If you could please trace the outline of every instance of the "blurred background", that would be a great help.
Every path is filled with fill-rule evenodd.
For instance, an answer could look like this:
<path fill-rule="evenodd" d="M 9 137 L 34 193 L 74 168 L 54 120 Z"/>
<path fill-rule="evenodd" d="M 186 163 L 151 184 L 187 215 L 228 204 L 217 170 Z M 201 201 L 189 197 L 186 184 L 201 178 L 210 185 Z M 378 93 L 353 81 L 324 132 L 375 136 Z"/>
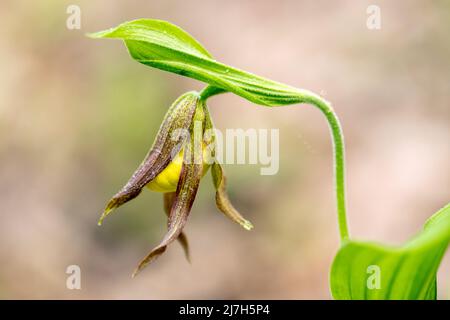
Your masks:
<path fill-rule="evenodd" d="M 196 37 L 219 61 L 288 84 L 318 92 L 332 102 L 342 122 L 346 143 L 349 224 L 353 237 L 393 244 L 403 243 L 419 232 L 425 220 L 449 201 L 450 71 L 450 3 L 446 1 L 244 1 L 184 1 L 178 0 L 142 1 L 34 1 L 4 0 L 0 2 L 0 21 L 3 29 L 0 56 L 0 298 L 113 299 L 133 298 L 140 299 L 210 298 L 219 299 L 330 299 L 327 274 L 339 244 L 332 179 L 332 151 L 328 128 L 320 112 L 304 104 L 275 109 L 259 107 L 230 94 L 213 97 L 209 103 L 217 128 L 272 128 L 280 130 L 280 171 L 275 176 L 261 176 L 257 165 L 225 165 L 232 202 L 256 227 L 249 233 L 226 219 L 215 207 L 213 185 L 208 175 L 203 181 L 185 230 L 191 242 L 192 264 L 187 263 L 178 244 L 171 245 L 166 253 L 134 279 L 129 278 L 138 261 L 159 242 L 167 229 L 161 194 L 144 191 L 140 197 L 116 211 L 100 228 L 95 224 L 106 202 L 125 183 L 147 153 L 168 106 L 185 91 L 202 89 L 201 83 L 146 67 L 133 61 L 120 41 L 87 39 L 83 34 L 112 27 L 122 22 L 142 17 L 162 19 L 175 23 Z M 439 298 L 450 298 L 450 256 L 448 251 L 439 272 Z M 371 3 L 381 7 L 381 30 L 368 30 L 366 9 Z M 82 290 L 66 289 L 67 266 L 80 265 Z M 81 8 L 81 30 L 68 30 L 66 8 L 73 3 Z"/>

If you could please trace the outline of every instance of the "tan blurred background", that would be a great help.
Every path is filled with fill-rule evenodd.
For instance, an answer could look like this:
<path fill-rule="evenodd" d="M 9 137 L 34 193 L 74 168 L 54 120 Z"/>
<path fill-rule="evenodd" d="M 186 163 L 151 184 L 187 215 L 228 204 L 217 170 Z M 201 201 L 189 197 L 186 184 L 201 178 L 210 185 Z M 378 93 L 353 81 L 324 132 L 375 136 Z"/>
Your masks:
<path fill-rule="evenodd" d="M 203 1 L 162 0 L 158 1 L 0 1 L 1 38 L 0 57 L 0 298 L 121 299 L 212 298 L 329 299 L 328 274 L 338 243 L 332 180 L 331 144 L 326 123 L 320 113 L 308 105 L 265 110 L 230 94 L 212 98 L 209 104 L 218 128 L 280 128 L 281 158 L 279 175 L 259 176 L 259 166 L 227 165 L 226 169 L 232 201 L 256 226 L 250 233 L 227 220 L 215 209 L 213 187 L 209 177 L 204 180 L 185 230 L 190 239 L 193 264 L 187 264 L 178 243 L 134 280 L 129 277 L 136 264 L 161 238 L 166 230 L 161 195 L 147 191 L 109 217 L 101 229 L 95 223 L 107 200 L 125 183 L 149 149 L 167 107 L 183 92 L 204 87 L 199 82 L 152 69 L 131 61 L 121 41 L 91 40 L 83 35 L 141 17 L 164 19 L 181 26 L 199 40 L 219 61 L 301 88 L 321 93 L 332 102 L 342 122 L 346 139 L 349 223 L 353 237 L 399 245 L 417 233 L 430 215 L 449 201 L 450 190 L 449 153 L 450 49 L 450 3 L 446 1 Z M 450 298 L 450 256 L 448 252 L 439 272 L 439 298 Z M 82 290 L 66 290 L 67 265 L 80 265 L 82 273 Z M 66 7 L 72 3 L 81 6 L 81 30 L 66 29 Z M 366 8 L 372 3 L 381 6 L 382 30 L 368 30 Z"/>

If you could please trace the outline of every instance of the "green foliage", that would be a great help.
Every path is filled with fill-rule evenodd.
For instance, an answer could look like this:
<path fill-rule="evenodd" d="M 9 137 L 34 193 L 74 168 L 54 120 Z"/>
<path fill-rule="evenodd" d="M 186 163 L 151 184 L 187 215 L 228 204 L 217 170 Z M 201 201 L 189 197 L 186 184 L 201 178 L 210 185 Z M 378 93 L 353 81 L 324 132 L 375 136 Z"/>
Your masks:
<path fill-rule="evenodd" d="M 232 92 L 257 104 L 268 106 L 286 105 L 295 103 L 308 102 L 308 96 L 314 94 L 251 74 L 213 60 L 207 51 L 193 38 L 179 28 L 169 23 L 156 20 L 141 19 L 121 24 L 115 28 L 88 35 L 94 38 L 116 38 L 124 40 L 130 54 L 134 59 L 143 64 L 196 79 L 227 91 Z"/>
<path fill-rule="evenodd" d="M 450 241 L 450 203 L 428 219 L 422 232 L 406 244 L 400 247 L 390 247 L 378 244 L 365 242 L 347 241 L 340 249 L 333 263 L 331 271 L 331 289 L 334 298 L 339 299 L 436 299 L 436 275 L 438 267 Z"/>
<path fill-rule="evenodd" d="M 210 85 L 201 92 L 201 97 L 205 100 L 212 95 L 224 92 L 231 92 L 257 104 L 265 106 L 280 106 L 298 103 L 309 103 L 320 109 L 327 119 L 333 139 L 335 176 L 338 222 L 342 244 L 333 264 L 331 274 L 331 291 L 335 299 L 436 299 L 436 272 L 450 240 L 450 211 L 448 205 L 429 219 L 423 232 L 407 244 L 399 248 L 388 247 L 383 245 L 353 241 L 349 239 L 346 219 L 344 177 L 344 141 L 339 121 L 329 103 L 319 96 L 309 91 L 299 89 L 257 76 L 221 63 L 213 59 L 209 53 L 192 37 L 181 29 L 167 22 L 156 20 L 141 19 L 124 23 L 115 28 L 88 35 L 93 38 L 115 38 L 123 40 L 133 58 L 142 64 L 202 81 Z M 373 288 L 370 278 L 377 269 L 370 269 L 371 266 L 379 267 L 380 277 L 379 289 Z"/>

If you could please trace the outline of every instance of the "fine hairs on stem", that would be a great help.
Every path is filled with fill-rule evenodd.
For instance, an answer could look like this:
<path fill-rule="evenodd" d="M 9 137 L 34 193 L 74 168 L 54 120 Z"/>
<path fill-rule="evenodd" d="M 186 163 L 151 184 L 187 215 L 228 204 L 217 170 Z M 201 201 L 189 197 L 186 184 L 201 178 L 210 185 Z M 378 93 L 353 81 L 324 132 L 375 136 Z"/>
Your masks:
<path fill-rule="evenodd" d="M 344 137 L 339 119 L 328 101 L 313 93 L 303 90 L 298 96 L 300 102 L 308 103 L 316 107 L 322 112 L 326 119 L 330 130 L 333 146 L 335 187 L 337 211 L 338 225 L 341 243 L 345 242 L 349 238 L 349 234 L 347 221 L 346 210 L 345 181 L 345 154 Z M 223 89 L 208 85 L 200 93 L 201 99 L 206 101 L 210 97 L 227 92 Z M 291 94 L 294 96 L 298 93 L 294 89 Z"/>

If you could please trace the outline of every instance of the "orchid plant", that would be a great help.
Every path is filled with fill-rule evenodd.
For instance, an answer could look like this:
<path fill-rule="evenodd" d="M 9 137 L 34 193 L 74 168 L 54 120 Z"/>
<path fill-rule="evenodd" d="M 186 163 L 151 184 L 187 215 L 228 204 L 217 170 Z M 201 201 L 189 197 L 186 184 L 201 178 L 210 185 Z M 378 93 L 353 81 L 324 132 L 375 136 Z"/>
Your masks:
<path fill-rule="evenodd" d="M 204 47 L 190 35 L 175 25 L 161 20 L 142 19 L 123 23 L 117 27 L 88 35 L 93 38 L 114 38 L 123 40 L 132 58 L 145 65 L 192 78 L 207 83 L 206 87 L 200 92 L 188 92 L 177 99 L 167 113 L 152 147 L 144 160 L 126 184 L 108 203 L 100 219 L 99 224 L 111 211 L 138 196 L 144 187 L 163 193 L 165 211 L 168 216 L 168 230 L 162 241 L 140 263 L 134 275 L 164 252 L 169 244 L 176 240 L 180 242 L 189 258 L 188 241 L 182 230 L 188 217 L 202 177 L 210 168 L 216 190 L 216 205 L 225 215 L 249 231 L 253 225 L 241 216 L 231 204 L 226 192 L 226 179 L 222 166 L 215 160 L 213 125 L 206 103 L 209 98 L 218 94 L 230 92 L 261 106 L 274 107 L 300 103 L 313 105 L 322 112 L 329 125 L 333 144 L 335 187 L 337 207 L 337 216 L 341 245 L 332 265 L 330 280 L 331 293 L 335 299 L 436 299 L 436 278 L 437 270 L 450 242 L 450 204 L 446 205 L 429 219 L 421 233 L 403 246 L 396 247 L 373 243 L 357 241 L 350 238 L 346 217 L 344 140 L 339 119 L 328 102 L 320 96 L 307 90 L 299 89 L 254 75 L 216 61 Z M 184 132 L 173 139 L 174 131 L 182 128 Z"/>

